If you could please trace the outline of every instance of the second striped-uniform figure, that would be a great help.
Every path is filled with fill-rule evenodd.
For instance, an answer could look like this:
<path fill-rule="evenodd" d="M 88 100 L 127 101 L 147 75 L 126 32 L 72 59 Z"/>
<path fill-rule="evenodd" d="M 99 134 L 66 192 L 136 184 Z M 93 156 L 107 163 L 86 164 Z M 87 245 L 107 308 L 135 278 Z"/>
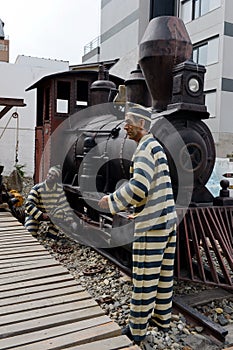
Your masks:
<path fill-rule="evenodd" d="M 170 175 L 166 155 L 160 144 L 149 131 L 151 119 L 151 113 L 141 105 L 132 105 L 126 110 L 125 119 L 125 129 L 129 138 L 137 142 L 137 147 L 134 153 L 130 170 L 131 176 L 130 181 L 112 194 L 104 196 L 99 202 L 100 208 L 109 209 L 112 214 L 124 210 L 130 205 L 134 206 L 134 216 L 135 225 L 134 240 L 132 248 L 132 276 L 133 288 L 130 309 L 129 323 L 122 333 L 127 335 L 138 344 L 145 338 L 149 321 L 160 329 L 165 331 L 169 329 L 171 316 L 174 270 L 174 263 L 176 244 L 176 225 L 177 219 Z"/>
<path fill-rule="evenodd" d="M 62 223 L 68 230 L 70 227 L 74 230 L 76 228 L 72 210 L 67 201 L 62 185 L 58 181 L 61 172 L 59 167 L 53 165 L 49 170 L 45 181 L 35 185 L 31 190 L 27 198 L 25 205 L 25 212 L 26 216 L 25 221 L 25 226 L 35 238 L 38 234 L 41 222 L 47 221 L 47 236 L 54 238 L 56 238 L 59 232 L 59 228 L 55 223 Z"/>

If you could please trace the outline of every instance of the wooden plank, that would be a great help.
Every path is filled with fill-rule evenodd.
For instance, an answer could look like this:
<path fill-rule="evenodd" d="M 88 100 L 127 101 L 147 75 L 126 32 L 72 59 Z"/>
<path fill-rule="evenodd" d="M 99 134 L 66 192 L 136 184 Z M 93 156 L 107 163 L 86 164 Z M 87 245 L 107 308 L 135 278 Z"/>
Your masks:
<path fill-rule="evenodd" d="M 5 222 L 7 223 L 0 222 L 0 227 L 1 235 L 8 234 L 6 233 L 12 232 L 12 233 L 16 231 L 21 232 L 29 233 L 29 232 L 23 225 L 18 222 Z"/>
<path fill-rule="evenodd" d="M 27 231 L 28 232 L 20 230 L 15 230 L 12 232 L 11 230 L 7 231 L 1 231 L 1 227 L 0 230 L 0 239 L 1 241 L 9 239 L 10 240 L 15 238 L 16 239 L 22 239 L 22 238 L 26 239 L 32 238 L 30 239 L 37 240 Z"/>
<path fill-rule="evenodd" d="M 22 261 L 15 261 L 6 263 L 0 264 L 0 274 L 2 273 L 6 273 L 8 270 L 12 272 L 16 272 L 17 270 L 21 271 L 24 270 L 28 270 L 36 268 L 36 266 L 40 266 L 40 263 L 44 265 L 47 261 L 47 266 L 50 265 L 51 259 L 45 258 L 45 257 L 42 259 L 26 260 Z"/>
<path fill-rule="evenodd" d="M 66 287 L 61 289 L 59 288 L 51 290 L 40 291 L 37 293 L 28 294 L 24 295 L 18 295 L 16 298 L 15 296 L 2 299 L 0 299 L 0 307 L 2 306 L 11 305 L 19 303 L 28 302 L 35 300 L 41 300 L 42 306 L 43 304 L 43 300 L 46 298 L 50 298 L 58 296 L 60 296 L 68 294 L 76 293 L 83 290 L 83 288 L 79 285 L 74 285 L 76 286 Z"/>
<path fill-rule="evenodd" d="M 26 287 L 22 290 L 23 289 L 17 289 L 7 290 L 4 292 L 2 291 L 0 295 L 0 300 L 4 298 L 16 297 L 28 294 L 31 294 L 36 293 L 41 291 L 45 291 L 52 290 L 58 288 L 63 289 L 61 288 L 68 287 L 74 287 L 80 285 L 77 281 L 77 283 L 73 280 L 69 280 L 60 282 L 58 279 L 56 283 L 55 283 L 44 285 L 35 285 L 30 287 Z M 0 320 L 1 322 L 1 317 Z"/>
<path fill-rule="evenodd" d="M 7 264 L 11 262 L 17 262 L 30 261 L 37 261 L 41 259 L 46 259 L 50 256 L 45 252 L 44 252 L 38 251 L 40 252 L 30 253 L 26 255 L 25 252 L 23 255 L 17 254 L 13 254 L 6 256 L 1 257 L 0 262 L 0 264 Z"/>
<path fill-rule="evenodd" d="M 56 260 L 50 259 L 43 259 L 41 260 L 36 262 L 29 265 L 11 266 L 13 267 L 6 268 L 2 270 L 1 268 L 0 271 L 0 279 L 7 277 L 4 275 L 9 275 L 10 278 L 12 274 L 17 275 L 18 271 L 19 273 L 23 273 L 25 271 L 35 270 L 38 269 L 47 268 L 53 266 L 61 266 Z M 31 273 L 33 274 L 34 272 L 32 271 Z"/>
<path fill-rule="evenodd" d="M 38 253 L 38 251 L 42 251 L 42 253 L 45 249 L 45 248 L 39 245 L 38 246 L 30 247 L 28 247 L 24 249 L 23 247 L 11 248 L 6 249 L 6 247 L 1 253 L 1 258 L 3 255 L 7 255 L 11 253 L 21 253 L 21 255 L 25 253 L 37 251 Z"/>
<path fill-rule="evenodd" d="M 12 337 L 3 339 L 0 339 L 0 348 L 6 350 L 15 346 L 19 350 L 39 350 L 44 349 L 48 350 L 56 348 L 63 349 L 72 345 L 78 345 L 98 340 L 120 335 L 121 331 L 120 327 L 115 323 L 109 320 L 108 316 L 102 316 L 90 319 L 79 322 L 74 322 L 69 324 L 30 333 L 27 333 Z"/>
<path fill-rule="evenodd" d="M 19 223 L 17 219 L 15 217 L 9 216 L 11 217 L 5 216 L 2 217 L 1 215 L 0 220 L 0 226 L 2 222 L 18 222 Z"/>
<path fill-rule="evenodd" d="M 45 260 L 45 259 L 49 258 L 49 255 L 44 254 L 44 255 L 22 257 L 7 259 L 0 259 L 0 269 L 5 268 L 12 266 L 15 266 L 27 264 L 31 264 L 37 262 L 41 260 Z"/>
<path fill-rule="evenodd" d="M 1 285 L 6 284 L 19 282 L 21 281 L 34 280 L 35 284 L 37 278 L 46 277 L 47 275 L 47 277 L 55 275 L 59 276 L 60 275 L 66 274 L 68 273 L 66 269 L 61 266 L 53 266 L 46 269 L 35 270 L 32 276 L 32 272 L 31 271 L 27 271 L 21 274 L 20 273 L 16 276 L 12 276 L 6 275 L 4 279 L 4 275 L 0 280 L 0 283 Z"/>
<path fill-rule="evenodd" d="M 23 242 L 25 243 L 17 242 L 12 242 L 4 244 L 0 244 L 0 254 L 3 250 L 7 249 L 11 249 L 11 248 L 15 249 L 20 248 L 23 250 L 25 250 L 28 248 L 26 247 L 37 246 L 38 248 L 38 242 L 36 241 L 31 241 L 27 242 Z"/>
<path fill-rule="evenodd" d="M 16 290 L 18 289 L 21 290 L 25 288 L 29 288 L 36 285 L 37 287 L 41 286 L 41 285 L 46 287 L 47 285 L 57 283 L 57 281 L 61 282 L 68 281 L 74 281 L 73 277 L 70 274 L 66 273 L 67 274 L 59 275 L 53 275 L 49 277 L 45 277 L 37 278 L 36 280 L 31 278 L 30 280 L 15 282 L 16 283 L 3 284 L 5 285 L 0 284 L 0 291 L 1 293 L 5 291 Z"/>
<path fill-rule="evenodd" d="M 12 106 L 10 107 L 18 106 L 23 107 L 27 105 L 24 103 L 24 99 L 18 98 L 1 97 L 0 98 L 0 105 L 7 106 Z"/>
<path fill-rule="evenodd" d="M 2 232 L 7 231 L 11 231 L 13 232 L 14 230 L 27 232 L 28 234 L 28 231 L 24 228 L 26 227 L 18 225 L 16 226 L 8 225 L 8 227 L 1 227 L 0 230 Z"/>
<path fill-rule="evenodd" d="M 79 322 L 84 320 L 98 317 L 104 314 L 103 310 L 98 306 L 94 306 L 89 308 L 61 313 L 59 315 L 53 315 L 45 316 L 38 318 L 22 322 L 15 322 L 11 324 L 0 326 L 0 333 L 2 338 L 6 337 L 5 338 L 27 333 L 33 332 L 41 330 L 59 326 L 75 322 Z M 18 317 L 15 314 L 14 317 Z"/>
<path fill-rule="evenodd" d="M 15 234 L 15 232 L 13 235 L 5 236 L 5 235 L 1 237 L 0 242 L 0 246 L 6 242 L 14 242 L 28 241 L 35 242 L 39 245 L 40 245 L 39 241 L 37 239 L 30 235 L 26 235 L 19 233 Z"/>
<path fill-rule="evenodd" d="M 11 230 L 7 230 L 1 231 L 1 228 L 0 230 L 1 234 L 0 232 L 1 237 L 31 237 L 33 238 L 31 234 L 27 231 L 23 230 L 17 230 L 17 229 L 13 231 Z M 35 240 L 37 239 L 35 238 L 34 238 Z"/>
<path fill-rule="evenodd" d="M 32 236 L 32 235 L 28 233 L 30 232 L 26 232 L 21 230 L 18 230 L 20 231 L 16 230 L 12 232 L 10 229 L 7 233 L 7 231 L 2 232 L 0 228 L 0 234 L 2 238 L 8 238 L 13 237 L 18 238 L 23 237 L 27 238 L 29 237 L 34 238 L 38 243 L 38 240 Z"/>
<path fill-rule="evenodd" d="M 14 253 L 14 251 L 8 254 L 3 256 L 1 253 L 0 261 L 9 261 L 20 258 L 20 259 L 27 258 L 48 256 L 52 257 L 51 256 L 48 251 L 44 250 L 40 250 L 42 251 L 32 252 L 24 252 L 23 255 L 20 253 Z"/>
<path fill-rule="evenodd" d="M 24 310 L 20 312 L 12 313 L 5 315 L 1 315 L 0 320 L 0 326 L 5 325 L 22 321 L 27 321 L 32 319 L 36 319 L 44 316 L 55 315 L 60 318 L 60 316 L 59 315 L 68 311 L 75 311 L 82 309 L 86 309 L 97 305 L 96 301 L 92 299 L 90 299 L 90 295 L 86 297 L 88 298 L 80 300 L 66 303 L 51 305 L 53 306 L 45 306 L 42 308 L 40 307 L 36 309 L 35 308 L 31 310 Z"/>
<path fill-rule="evenodd" d="M 31 235 L 28 230 L 24 229 L 26 228 L 23 229 L 19 226 L 18 228 L 17 226 L 14 230 L 10 229 L 6 229 L 2 230 L 0 229 L 1 234 L 2 238 L 4 236 L 22 235 L 27 236 L 31 236 Z"/>
<path fill-rule="evenodd" d="M 24 244 L 20 243 L 16 243 L 2 244 L 0 246 L 0 255 L 2 251 L 6 249 L 11 249 L 11 248 L 15 249 L 20 248 L 24 250 L 27 250 L 27 247 L 32 247 L 36 246 L 36 247 L 38 246 L 38 242 L 34 241 L 35 242 L 25 242 Z"/>
<path fill-rule="evenodd" d="M 8 237 L 0 237 L 0 247 L 3 244 L 19 243 L 21 244 L 25 242 L 26 243 L 31 242 L 35 242 L 35 239 L 31 236 L 17 236 L 17 238 L 14 234 L 14 236 Z M 38 244 L 38 241 L 37 242 Z"/>
<path fill-rule="evenodd" d="M 19 227 L 23 227 L 25 230 L 25 227 L 20 223 L 16 220 L 17 221 L 8 220 L 6 221 L 1 221 L 0 224 L 0 230 L 4 227 L 11 227 L 15 228 L 16 226 Z"/>
<path fill-rule="evenodd" d="M 35 243 L 39 244 L 38 240 L 33 237 L 30 235 L 20 234 L 22 233 L 17 234 L 13 233 L 12 235 L 1 235 L 0 233 L 0 246 L 5 245 L 3 244 L 8 242 L 10 243 L 19 242 L 19 243 L 23 241 L 28 242 L 26 241 L 37 242 Z M 1 228 L 0 231 L 1 233 Z"/>
<path fill-rule="evenodd" d="M 23 233 L 28 234 L 30 235 L 29 231 L 22 225 L 18 223 L 18 225 L 13 227 L 11 230 L 11 228 L 12 226 L 8 224 L 8 226 L 6 227 L 1 228 L 1 223 L 0 226 L 1 235 L 6 235 L 10 233 L 13 234 L 13 232 L 22 232 L 20 233 L 25 232 Z"/>
<path fill-rule="evenodd" d="M 10 210 L 3 210 L 5 211 L 0 211 L 0 217 L 6 216 L 13 217 L 13 216 Z"/>
<path fill-rule="evenodd" d="M 122 336 L 117 336 L 113 338 L 103 339 L 89 343 L 86 344 L 69 347 L 69 350 L 95 350 L 99 349 L 104 350 L 118 350 L 123 348 L 126 349 L 133 349 L 128 347 L 132 345 L 132 341 L 130 341 L 128 337 L 121 335 Z M 137 349 L 141 349 L 139 347 L 135 348 L 135 350 Z"/>
<path fill-rule="evenodd" d="M 39 300 L 34 300 L 30 302 L 20 303 L 21 304 L 8 305 L 0 307 L 0 311 L 1 317 L 5 315 L 10 315 L 14 313 L 20 312 L 24 312 L 26 310 L 35 310 L 39 308 L 43 308 L 49 306 L 59 305 L 59 304 L 63 305 L 66 303 L 74 302 L 86 299 L 91 299 L 90 294 L 85 291 L 81 291 L 72 294 L 57 296 L 51 297 L 53 298 L 45 298 L 42 302 L 39 298 Z"/>

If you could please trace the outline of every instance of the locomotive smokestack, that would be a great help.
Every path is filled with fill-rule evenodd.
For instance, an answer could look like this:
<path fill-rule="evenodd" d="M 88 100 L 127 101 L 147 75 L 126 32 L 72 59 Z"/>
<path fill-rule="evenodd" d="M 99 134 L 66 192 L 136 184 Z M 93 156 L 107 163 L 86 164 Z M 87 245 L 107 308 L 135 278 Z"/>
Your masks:
<path fill-rule="evenodd" d="M 174 66 L 186 60 L 191 58 L 192 52 L 192 44 L 186 29 L 182 20 L 176 17 L 170 16 L 162 16 L 152 19 L 149 23 L 139 46 L 139 63 L 145 78 L 152 97 L 152 105 L 155 111 L 160 111 L 165 110 L 172 97 L 172 71 Z"/>

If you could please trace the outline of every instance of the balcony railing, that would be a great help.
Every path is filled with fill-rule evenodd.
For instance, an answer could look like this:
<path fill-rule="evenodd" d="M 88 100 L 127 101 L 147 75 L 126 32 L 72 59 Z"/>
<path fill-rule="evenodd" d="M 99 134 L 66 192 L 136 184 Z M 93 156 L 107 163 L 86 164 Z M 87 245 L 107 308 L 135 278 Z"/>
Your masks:
<path fill-rule="evenodd" d="M 84 46 L 84 55 L 88 54 L 90 52 L 94 49 L 98 47 L 99 45 L 100 47 L 100 36 L 97 37 L 90 42 Z"/>

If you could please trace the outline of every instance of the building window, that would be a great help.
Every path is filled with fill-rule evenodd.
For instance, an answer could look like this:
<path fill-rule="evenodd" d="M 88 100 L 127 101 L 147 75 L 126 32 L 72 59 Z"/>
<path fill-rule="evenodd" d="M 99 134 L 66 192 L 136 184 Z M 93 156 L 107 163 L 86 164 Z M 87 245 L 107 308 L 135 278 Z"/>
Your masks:
<path fill-rule="evenodd" d="M 206 41 L 198 44 L 194 44 L 193 47 L 193 60 L 194 62 L 205 66 L 208 65 L 213 64 L 218 62 L 218 59 L 219 37 L 217 36 Z"/>
<path fill-rule="evenodd" d="M 8 51 L 8 46 L 4 44 L 0 44 L 0 51 Z"/>
<path fill-rule="evenodd" d="M 210 114 L 210 118 L 216 118 L 216 106 L 217 96 L 217 92 L 214 88 L 214 90 L 205 91 L 205 105 L 207 106 L 207 110 Z"/>
<path fill-rule="evenodd" d="M 70 82 L 62 81 L 58 81 L 57 84 L 57 90 L 56 109 L 56 113 L 61 113 L 65 114 L 69 113 L 70 97 Z"/>
<path fill-rule="evenodd" d="M 88 106 L 88 88 L 89 84 L 88 81 L 84 81 L 78 80 L 76 86 L 77 90 L 76 99 L 76 106 L 80 107 L 84 107 Z"/>
<path fill-rule="evenodd" d="M 221 6 L 221 0 L 181 0 L 180 16 L 184 22 L 185 23 L 187 23 L 206 14 L 207 13 Z"/>
<path fill-rule="evenodd" d="M 150 3 L 150 19 L 160 16 L 174 16 L 176 7 L 175 4 L 175 0 L 151 0 Z"/>
<path fill-rule="evenodd" d="M 183 1 L 181 4 L 181 16 L 180 16 L 185 24 L 186 23 L 187 23 L 191 21 L 192 19 L 192 0 L 187 0 L 189 1 Z"/>
<path fill-rule="evenodd" d="M 50 112 L 49 114 L 50 108 L 50 102 L 51 104 L 50 97 L 50 89 L 48 86 L 45 90 L 45 108 L 44 112 L 45 112 L 44 118 L 45 120 L 49 120 L 50 118 Z"/>

